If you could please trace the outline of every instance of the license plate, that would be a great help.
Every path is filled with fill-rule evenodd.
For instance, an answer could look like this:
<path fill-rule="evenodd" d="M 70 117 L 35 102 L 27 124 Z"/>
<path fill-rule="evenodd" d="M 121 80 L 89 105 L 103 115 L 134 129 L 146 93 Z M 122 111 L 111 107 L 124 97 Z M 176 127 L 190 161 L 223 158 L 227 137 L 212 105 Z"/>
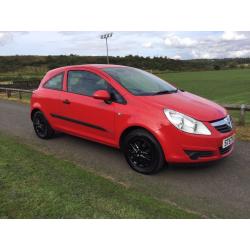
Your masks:
<path fill-rule="evenodd" d="M 222 144 L 222 148 L 225 148 L 233 144 L 235 136 L 233 136 L 235 135 L 231 136 L 227 138 L 224 139 Z"/>

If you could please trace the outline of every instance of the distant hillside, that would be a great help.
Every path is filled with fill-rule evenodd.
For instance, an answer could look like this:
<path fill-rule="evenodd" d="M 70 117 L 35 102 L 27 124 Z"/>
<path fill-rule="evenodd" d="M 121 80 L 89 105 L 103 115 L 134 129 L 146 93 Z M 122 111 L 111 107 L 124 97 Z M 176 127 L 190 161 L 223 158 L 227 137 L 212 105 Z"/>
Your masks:
<path fill-rule="evenodd" d="M 123 57 L 110 57 L 110 63 L 115 64 L 119 64 L 137 67 L 144 69 L 161 70 L 181 71 L 186 70 L 203 70 L 207 69 L 209 70 L 223 68 L 232 68 L 237 66 L 242 65 L 250 64 L 250 58 L 224 59 L 207 59 L 185 60 L 175 60 L 165 57 L 153 57 L 155 58 L 135 56 L 130 55 Z M 71 55 L 67 56 L 62 55 L 58 56 L 0 56 L 0 72 L 11 72 L 19 70 L 26 67 L 43 67 L 49 69 L 61 66 L 70 65 L 82 64 L 97 63 L 106 63 L 106 57 L 102 56 L 83 56 Z"/>
<path fill-rule="evenodd" d="M 0 56 L 0 82 L 8 81 L 19 82 L 28 82 L 37 85 L 46 71 L 57 67 L 69 65 L 88 64 L 106 64 L 106 56 L 82 56 L 74 55 L 64 56 L 66 55 L 52 56 L 48 56 Z M 162 72 L 195 71 L 228 69 L 237 68 L 250 68 L 250 58 L 224 59 L 208 59 L 186 60 L 175 60 L 165 57 L 155 57 L 153 58 L 128 55 L 124 57 L 110 57 L 110 63 L 131 66 L 151 71 L 154 73 Z"/>

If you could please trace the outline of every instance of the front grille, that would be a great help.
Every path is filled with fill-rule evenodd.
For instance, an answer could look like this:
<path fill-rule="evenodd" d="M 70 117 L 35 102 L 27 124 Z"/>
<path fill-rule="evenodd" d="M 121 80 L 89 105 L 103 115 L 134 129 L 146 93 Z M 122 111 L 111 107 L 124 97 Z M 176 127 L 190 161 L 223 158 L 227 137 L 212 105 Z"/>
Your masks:
<path fill-rule="evenodd" d="M 230 116 L 228 114 L 228 116 L 222 119 L 215 121 L 211 122 L 211 125 L 218 131 L 222 133 L 226 133 L 232 131 L 233 126 L 232 124 L 232 120 Z"/>
<path fill-rule="evenodd" d="M 232 129 L 231 127 L 226 124 L 222 125 L 216 126 L 215 127 L 219 132 L 224 133 L 230 132 Z"/>
<path fill-rule="evenodd" d="M 225 148 L 220 147 L 219 149 L 220 153 L 221 155 L 222 153 L 222 155 L 227 153 L 231 150 L 232 146 L 231 144 L 230 146 L 229 146 Z"/>

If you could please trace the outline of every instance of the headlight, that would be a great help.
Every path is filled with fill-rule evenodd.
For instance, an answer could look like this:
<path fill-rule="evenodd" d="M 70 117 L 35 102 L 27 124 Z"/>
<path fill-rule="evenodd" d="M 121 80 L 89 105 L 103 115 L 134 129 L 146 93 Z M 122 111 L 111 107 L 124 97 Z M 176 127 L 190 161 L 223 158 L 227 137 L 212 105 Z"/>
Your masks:
<path fill-rule="evenodd" d="M 177 128 L 185 132 L 194 134 L 211 135 L 211 133 L 207 127 L 201 122 L 194 119 L 188 116 L 173 110 L 168 109 L 164 109 L 164 112 L 169 121 Z"/>

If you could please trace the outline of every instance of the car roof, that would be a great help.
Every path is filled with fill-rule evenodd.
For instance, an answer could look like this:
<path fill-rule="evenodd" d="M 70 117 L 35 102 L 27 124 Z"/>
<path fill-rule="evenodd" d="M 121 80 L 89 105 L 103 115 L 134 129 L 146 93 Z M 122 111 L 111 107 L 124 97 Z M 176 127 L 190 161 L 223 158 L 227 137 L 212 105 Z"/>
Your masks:
<path fill-rule="evenodd" d="M 86 64 L 84 65 L 75 65 L 65 66 L 53 69 L 49 71 L 50 73 L 64 70 L 68 70 L 78 68 L 78 69 L 82 67 L 85 68 L 94 68 L 99 69 L 108 68 L 127 67 L 122 65 L 106 64 Z"/>
<path fill-rule="evenodd" d="M 87 64 L 89 65 L 85 65 L 85 66 L 97 68 L 105 68 L 120 67 L 127 67 L 123 65 L 108 64 Z"/>

